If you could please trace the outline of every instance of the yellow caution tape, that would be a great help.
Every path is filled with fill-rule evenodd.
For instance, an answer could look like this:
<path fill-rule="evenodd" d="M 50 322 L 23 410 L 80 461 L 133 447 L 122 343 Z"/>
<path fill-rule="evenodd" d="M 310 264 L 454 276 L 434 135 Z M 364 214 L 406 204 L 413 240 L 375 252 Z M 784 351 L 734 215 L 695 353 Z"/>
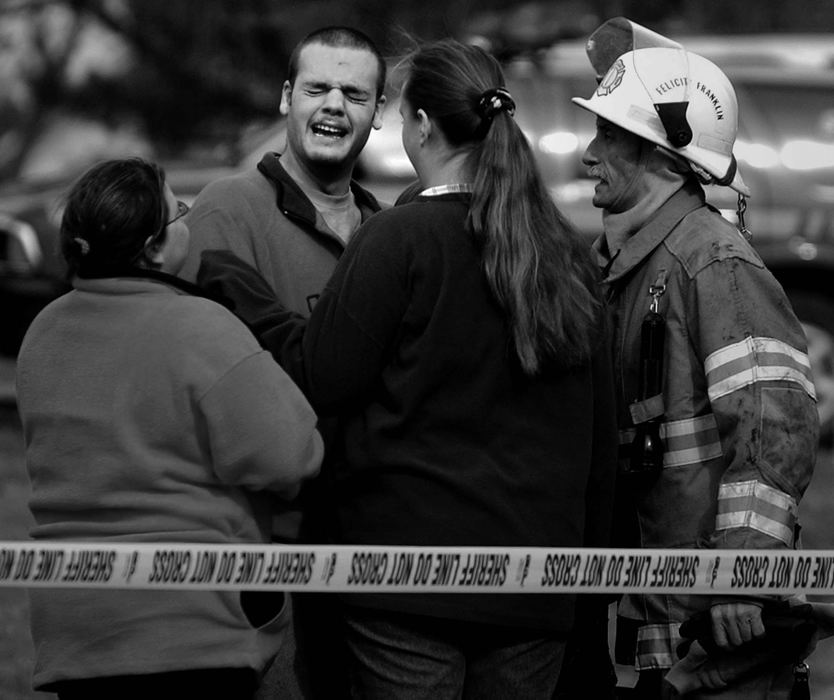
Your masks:
<path fill-rule="evenodd" d="M 184 590 L 279 590 L 316 592 L 525 593 L 631 593 L 748 594 L 834 593 L 834 550 L 648 550 L 555 548 L 240 545 L 102 542 L 0 541 L 0 587 L 91 587 Z"/>

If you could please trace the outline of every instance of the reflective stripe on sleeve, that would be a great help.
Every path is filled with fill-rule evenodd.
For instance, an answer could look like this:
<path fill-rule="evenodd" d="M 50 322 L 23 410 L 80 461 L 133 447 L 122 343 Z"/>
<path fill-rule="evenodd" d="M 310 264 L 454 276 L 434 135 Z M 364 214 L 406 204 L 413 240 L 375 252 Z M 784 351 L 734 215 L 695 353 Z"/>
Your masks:
<path fill-rule="evenodd" d="M 724 484 L 720 486 L 718 497 L 718 509 L 716 517 L 716 530 L 726 530 L 740 528 L 751 528 L 779 540 L 789 547 L 793 546 L 797 507 L 795 499 L 783 492 L 755 480 Z"/>
<path fill-rule="evenodd" d="M 664 467 L 676 467 L 702 463 L 721 457 L 723 453 L 716 422 L 713 414 L 663 423 L 660 427 L 660 434 L 664 442 Z M 620 431 L 619 439 L 620 445 L 629 445 L 635 434 L 633 427 Z"/>
<path fill-rule="evenodd" d="M 665 442 L 664 465 L 670 467 L 701 463 L 720 457 L 723 453 L 717 426 L 713 413 L 693 418 L 669 422 L 661 425 L 661 435 Z"/>
<path fill-rule="evenodd" d="M 705 359 L 705 369 L 708 385 L 708 394 L 711 401 L 715 400 L 757 382 L 774 381 L 782 381 L 793 382 L 801 386 L 812 399 L 816 399 L 809 361 L 806 353 L 797 350 L 786 343 L 772 338 L 756 337 L 748 337 L 743 340 L 713 352 Z"/>
<path fill-rule="evenodd" d="M 672 666 L 678 661 L 675 650 L 681 639 L 679 632 L 679 623 L 644 625 L 638 630 L 635 667 L 639 671 L 653 669 L 664 669 Z"/>

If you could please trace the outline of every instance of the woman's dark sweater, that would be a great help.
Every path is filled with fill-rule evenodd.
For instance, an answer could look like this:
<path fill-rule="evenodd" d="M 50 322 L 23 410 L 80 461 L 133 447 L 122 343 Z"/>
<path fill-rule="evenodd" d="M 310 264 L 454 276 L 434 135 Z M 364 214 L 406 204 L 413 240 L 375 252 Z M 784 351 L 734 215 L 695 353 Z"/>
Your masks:
<path fill-rule="evenodd" d="M 275 353 L 320 413 L 337 413 L 343 420 L 343 454 L 334 475 L 334 519 L 336 539 L 346 544 L 580 547 L 608 545 L 617 441 L 610 362 L 603 343 L 590 363 L 567 371 L 551 366 L 535 377 L 524 375 L 514 352 L 507 323 L 488 286 L 477 245 L 465 227 L 469 195 L 450 194 L 417 200 L 379 213 L 364 224 L 352 240 L 303 331 L 299 325 L 293 342 L 282 330 L 283 350 Z M 574 596 L 534 594 L 361 594 L 348 596 L 352 604 L 496 624 L 568 631 L 573 620 Z"/>

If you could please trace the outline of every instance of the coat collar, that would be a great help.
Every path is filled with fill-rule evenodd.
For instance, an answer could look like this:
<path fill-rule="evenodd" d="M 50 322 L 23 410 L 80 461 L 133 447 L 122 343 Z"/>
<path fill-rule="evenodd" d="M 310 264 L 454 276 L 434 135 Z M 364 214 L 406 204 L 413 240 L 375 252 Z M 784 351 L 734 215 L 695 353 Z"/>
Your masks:
<path fill-rule="evenodd" d="M 697 181 L 691 178 L 686 183 L 655 211 L 641 228 L 623 244 L 619 251 L 609 252 L 603 233 L 594 243 L 593 247 L 599 266 L 606 270 L 605 283 L 612 283 L 626 275 L 646 259 L 671 233 L 682 219 L 691 212 L 705 205 L 705 195 L 703 189 Z"/>
<path fill-rule="evenodd" d="M 316 229 L 319 221 L 318 212 L 303 191 L 289 175 L 280 163 L 280 154 L 273 152 L 265 154 L 257 166 L 258 170 L 273 183 L 276 190 L 276 198 L 278 207 L 287 215 L 300 220 Z M 379 211 L 381 206 L 373 195 L 362 187 L 355 181 L 351 180 L 350 187 L 364 222 L 370 215 Z"/>
<path fill-rule="evenodd" d="M 128 267 L 123 267 L 75 276 L 72 282 L 73 287 L 80 290 L 95 291 L 100 291 L 104 289 L 111 291 L 129 293 L 148 288 L 148 282 L 152 285 L 164 284 L 182 294 L 209 299 L 227 307 L 231 308 L 227 299 L 212 294 L 195 284 L 174 275 L 151 269 Z"/>

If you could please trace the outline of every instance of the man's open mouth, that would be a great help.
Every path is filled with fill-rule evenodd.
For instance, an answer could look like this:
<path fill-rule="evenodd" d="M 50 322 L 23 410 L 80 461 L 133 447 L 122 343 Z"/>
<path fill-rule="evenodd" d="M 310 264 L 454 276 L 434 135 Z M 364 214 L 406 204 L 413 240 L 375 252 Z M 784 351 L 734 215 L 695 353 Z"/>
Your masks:
<path fill-rule="evenodd" d="M 348 129 L 332 125 L 318 123 L 312 125 L 311 129 L 314 134 L 331 138 L 341 138 L 348 134 Z"/>

